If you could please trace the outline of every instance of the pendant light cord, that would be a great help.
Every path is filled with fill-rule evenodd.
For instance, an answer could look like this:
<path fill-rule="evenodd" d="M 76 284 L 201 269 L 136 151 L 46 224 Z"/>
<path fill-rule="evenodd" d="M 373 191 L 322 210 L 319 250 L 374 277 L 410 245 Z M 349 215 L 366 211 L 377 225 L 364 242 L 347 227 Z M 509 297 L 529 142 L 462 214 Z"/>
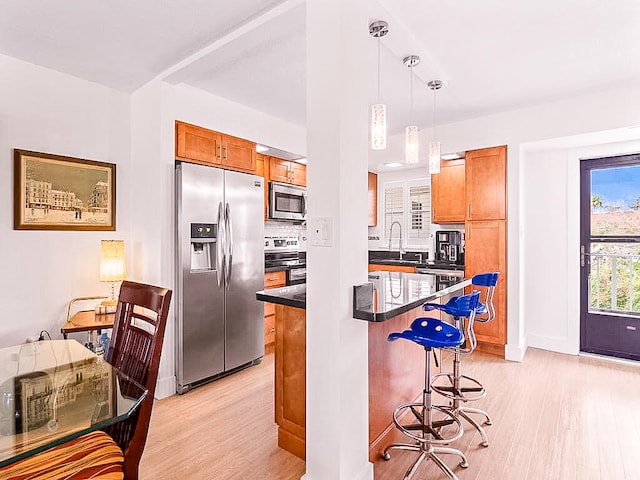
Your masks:
<path fill-rule="evenodd" d="M 379 105 L 380 101 L 380 50 L 380 36 L 378 36 L 377 39 L 378 40 L 377 44 L 378 50 L 377 55 L 378 53 L 377 66 L 377 102 Z"/>
<path fill-rule="evenodd" d="M 436 93 L 437 89 L 433 89 L 434 94 L 433 99 L 433 140 L 435 143 L 436 139 Z"/>
<path fill-rule="evenodd" d="M 410 73 L 410 99 L 411 103 L 410 105 L 411 109 L 410 110 L 411 116 L 411 120 L 413 120 L 413 74 L 412 70 L 413 66 L 412 65 L 409 69 Z"/>

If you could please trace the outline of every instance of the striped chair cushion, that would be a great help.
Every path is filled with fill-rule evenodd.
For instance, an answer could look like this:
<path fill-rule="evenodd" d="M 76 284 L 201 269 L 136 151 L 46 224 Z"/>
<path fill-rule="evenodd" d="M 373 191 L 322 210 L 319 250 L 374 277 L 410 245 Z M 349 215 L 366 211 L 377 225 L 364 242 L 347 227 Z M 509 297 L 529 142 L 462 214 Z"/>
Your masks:
<path fill-rule="evenodd" d="M 77 439 L 55 447 L 12 464 L 0 469 L 0 480 L 84 480 L 88 479 L 111 480 L 123 480 L 123 453 L 115 442 L 105 432 L 97 431 L 83 436 Z"/>

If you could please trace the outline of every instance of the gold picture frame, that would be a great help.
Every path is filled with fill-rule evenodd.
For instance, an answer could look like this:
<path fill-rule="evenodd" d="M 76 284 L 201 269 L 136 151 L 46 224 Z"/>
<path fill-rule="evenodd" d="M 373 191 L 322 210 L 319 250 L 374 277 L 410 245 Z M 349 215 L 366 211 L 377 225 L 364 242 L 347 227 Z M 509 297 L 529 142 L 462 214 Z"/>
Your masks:
<path fill-rule="evenodd" d="M 14 230 L 69 230 L 92 231 L 116 231 L 116 165 L 114 164 L 45 153 L 14 149 Z"/>

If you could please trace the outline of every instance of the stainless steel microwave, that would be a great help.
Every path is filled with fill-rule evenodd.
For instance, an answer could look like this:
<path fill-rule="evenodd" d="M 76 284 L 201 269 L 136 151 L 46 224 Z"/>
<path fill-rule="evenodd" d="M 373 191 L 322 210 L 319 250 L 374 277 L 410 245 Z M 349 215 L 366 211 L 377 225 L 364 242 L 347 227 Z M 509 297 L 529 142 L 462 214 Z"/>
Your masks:
<path fill-rule="evenodd" d="M 270 182 L 269 187 L 269 218 L 273 220 L 301 222 L 306 220 L 307 204 L 307 197 L 306 188 L 294 185 L 277 182 Z"/>

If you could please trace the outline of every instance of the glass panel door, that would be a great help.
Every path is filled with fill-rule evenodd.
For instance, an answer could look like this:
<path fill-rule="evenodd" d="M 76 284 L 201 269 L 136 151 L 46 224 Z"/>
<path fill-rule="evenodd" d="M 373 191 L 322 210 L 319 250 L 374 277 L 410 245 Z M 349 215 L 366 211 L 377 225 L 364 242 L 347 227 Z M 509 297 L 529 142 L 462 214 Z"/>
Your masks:
<path fill-rule="evenodd" d="M 581 161 L 581 351 L 634 359 L 640 359 L 640 154 Z"/>

